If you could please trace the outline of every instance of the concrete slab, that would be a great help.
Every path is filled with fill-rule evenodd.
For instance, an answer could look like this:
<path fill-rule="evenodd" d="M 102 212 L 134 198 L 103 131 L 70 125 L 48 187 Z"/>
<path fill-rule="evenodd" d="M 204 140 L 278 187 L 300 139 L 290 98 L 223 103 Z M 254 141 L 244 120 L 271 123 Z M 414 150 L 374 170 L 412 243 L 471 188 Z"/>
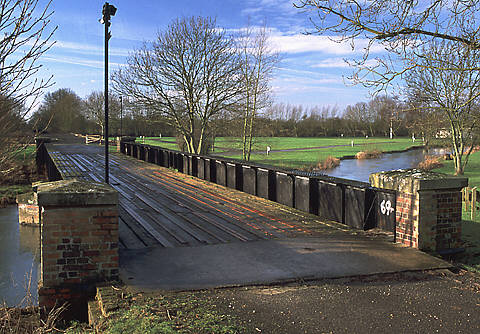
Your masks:
<path fill-rule="evenodd" d="M 409 271 L 451 268 L 450 264 L 420 251 L 384 241 L 358 236 L 338 236 L 334 238 L 324 237 L 292 238 L 280 240 L 270 240 L 178 248 L 154 248 L 138 250 L 120 250 L 120 276 L 125 283 L 135 289 L 188 290 L 230 286 L 275 283 L 298 279 L 319 279 Z"/>

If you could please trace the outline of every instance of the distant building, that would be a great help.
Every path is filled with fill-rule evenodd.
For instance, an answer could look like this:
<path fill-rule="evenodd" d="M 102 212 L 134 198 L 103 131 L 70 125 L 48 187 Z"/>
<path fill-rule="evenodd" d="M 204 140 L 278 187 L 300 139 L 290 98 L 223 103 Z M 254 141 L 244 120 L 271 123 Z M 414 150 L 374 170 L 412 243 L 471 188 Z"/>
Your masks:
<path fill-rule="evenodd" d="M 447 138 L 451 136 L 451 130 L 444 128 L 442 129 L 438 129 L 436 135 L 435 133 L 435 138 Z"/>

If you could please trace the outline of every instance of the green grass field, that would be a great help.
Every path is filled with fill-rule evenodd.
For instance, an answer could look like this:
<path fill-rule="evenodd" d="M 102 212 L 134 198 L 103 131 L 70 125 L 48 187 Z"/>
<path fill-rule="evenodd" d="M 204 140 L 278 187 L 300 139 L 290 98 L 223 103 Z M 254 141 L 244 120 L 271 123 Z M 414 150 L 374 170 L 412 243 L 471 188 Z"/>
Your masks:
<path fill-rule="evenodd" d="M 149 145 L 162 147 L 168 149 L 174 150 L 178 150 L 178 146 L 176 143 L 176 138 L 174 137 L 160 137 L 162 138 L 156 137 L 145 137 L 145 142 L 143 142 L 143 140 L 139 138 L 136 139 L 136 143 L 143 143 Z M 162 140 L 163 141 L 158 141 L 158 140 Z M 166 141 L 168 142 L 163 142 Z"/>
<path fill-rule="evenodd" d="M 262 163 L 287 168 L 300 168 L 314 165 L 330 156 L 338 158 L 354 155 L 360 151 L 375 150 L 387 152 L 406 149 L 413 146 L 411 140 L 404 138 L 400 138 L 392 140 L 381 138 L 363 139 L 354 139 L 354 148 L 350 145 L 352 138 L 299 138 L 297 145 L 291 140 L 296 138 L 287 138 L 284 143 L 281 140 L 272 146 L 272 150 L 281 149 L 315 147 L 334 145 L 349 145 L 347 146 L 329 147 L 317 149 L 277 152 L 272 152 L 267 156 L 262 150 L 262 153 L 252 154 L 251 159 L 252 162 Z M 240 154 L 226 154 L 225 156 L 238 159 L 242 158 Z M 304 139 L 314 139 L 309 142 Z M 310 146 L 305 146 L 305 144 L 310 144 Z"/>
<path fill-rule="evenodd" d="M 476 187 L 474 186 L 480 187 L 480 150 L 479 152 L 473 153 L 470 157 L 465 171 L 464 176 L 469 178 L 469 187 Z M 454 165 L 453 161 L 444 161 L 444 166 L 435 170 L 436 172 L 440 172 L 448 174 L 454 174 Z"/>
<path fill-rule="evenodd" d="M 480 187 L 480 150 L 479 152 L 473 153 L 470 157 L 467 165 L 465 171 L 464 176 L 469 178 L 469 187 Z M 453 161 L 444 161 L 444 166 L 440 168 L 434 170 L 434 171 L 448 174 L 453 175 L 454 171 L 454 165 Z M 471 212 L 463 210 L 463 219 L 467 220 L 471 220 Z M 473 220 L 480 223 L 480 210 L 478 210 Z M 480 241 L 480 230 L 476 235 Z"/>
<path fill-rule="evenodd" d="M 414 145 L 410 138 L 395 138 L 391 140 L 387 138 L 306 138 L 281 137 L 257 137 L 252 151 L 260 151 L 257 153 L 252 153 L 251 160 L 253 162 L 268 164 L 288 168 L 300 168 L 309 166 L 317 163 L 330 155 L 338 158 L 349 155 L 355 155 L 358 151 L 373 150 L 377 150 L 386 152 L 406 149 Z M 216 139 L 214 153 L 219 154 L 230 158 L 241 159 L 241 139 L 233 137 L 220 137 Z M 170 149 L 178 149 L 174 137 L 163 137 L 160 139 L 171 143 L 160 142 L 151 137 L 146 137 L 145 144 L 154 145 Z M 267 156 L 265 152 L 267 146 L 271 146 L 271 150 L 300 149 L 307 148 L 308 150 L 304 150 L 280 152 L 272 152 Z M 330 147 L 315 149 L 309 149 L 310 148 L 328 146 L 334 145 L 346 145 L 348 146 Z M 350 147 L 353 139 L 355 147 Z M 420 141 L 416 141 L 416 145 L 421 145 Z M 141 142 L 138 138 L 136 142 Z"/>

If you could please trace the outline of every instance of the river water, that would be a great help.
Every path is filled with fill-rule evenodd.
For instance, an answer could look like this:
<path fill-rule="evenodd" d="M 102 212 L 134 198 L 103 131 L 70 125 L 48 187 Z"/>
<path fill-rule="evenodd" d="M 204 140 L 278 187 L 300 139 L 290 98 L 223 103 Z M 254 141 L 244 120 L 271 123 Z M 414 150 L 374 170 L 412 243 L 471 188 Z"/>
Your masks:
<path fill-rule="evenodd" d="M 18 221 L 18 212 L 16 206 L 8 206 L 10 207 L 0 209 L 0 303 L 9 306 L 26 305 L 30 303 L 24 300 L 27 294 L 28 286 L 30 286 L 30 294 L 33 299 L 29 301 L 37 305 L 38 301 L 37 289 L 39 262 L 39 228 L 30 226 L 19 226 Z"/>
<path fill-rule="evenodd" d="M 393 153 L 387 153 L 378 158 L 372 159 L 365 159 L 361 160 L 355 159 L 350 159 L 342 160 L 339 166 L 331 170 L 325 171 L 324 173 L 331 176 L 361 181 L 365 182 L 369 182 L 369 175 L 376 172 L 403 169 L 414 168 L 424 159 L 425 155 L 436 155 L 445 153 L 445 149 L 432 149 L 428 150 L 420 149 L 416 149 L 405 152 Z"/>

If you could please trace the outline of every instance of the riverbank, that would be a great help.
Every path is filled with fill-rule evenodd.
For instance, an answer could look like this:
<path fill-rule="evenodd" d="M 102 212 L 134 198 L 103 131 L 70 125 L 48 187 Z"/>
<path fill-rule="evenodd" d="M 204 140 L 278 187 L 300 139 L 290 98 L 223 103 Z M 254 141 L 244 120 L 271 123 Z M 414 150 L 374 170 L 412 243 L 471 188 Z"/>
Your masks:
<path fill-rule="evenodd" d="M 30 192 L 32 183 L 44 179 L 37 172 L 35 162 L 35 146 L 33 145 L 28 147 L 23 151 L 18 153 L 18 155 L 6 166 L 4 166 L 3 170 L 0 174 L 0 208 L 11 204 L 15 204 L 17 195 Z"/>

